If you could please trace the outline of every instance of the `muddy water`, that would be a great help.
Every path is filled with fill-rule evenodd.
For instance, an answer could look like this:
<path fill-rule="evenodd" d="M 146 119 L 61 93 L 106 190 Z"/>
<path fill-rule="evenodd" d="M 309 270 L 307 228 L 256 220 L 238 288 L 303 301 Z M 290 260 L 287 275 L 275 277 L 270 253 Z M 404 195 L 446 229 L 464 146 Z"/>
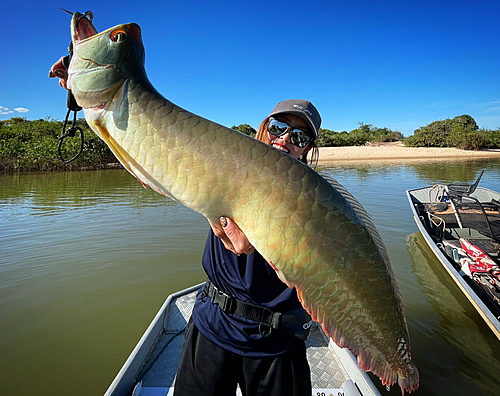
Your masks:
<path fill-rule="evenodd" d="M 209 224 L 203 217 L 143 187 L 123 170 L 64 173 L 0 175 L 0 391 L 17 395 L 100 395 L 104 392 L 168 294 L 204 280 L 200 259 Z M 500 161 L 480 160 L 444 163 L 359 165 L 330 167 L 326 169 L 351 191 L 372 215 L 387 245 L 405 302 L 414 359 L 421 372 L 421 387 L 417 395 L 497 395 L 500 388 L 500 343 L 440 266 L 417 232 L 404 190 L 442 182 L 472 182 L 478 170 L 486 170 L 481 186 L 500 191 Z M 389 394 L 400 394 L 399 389 L 393 389 Z"/>

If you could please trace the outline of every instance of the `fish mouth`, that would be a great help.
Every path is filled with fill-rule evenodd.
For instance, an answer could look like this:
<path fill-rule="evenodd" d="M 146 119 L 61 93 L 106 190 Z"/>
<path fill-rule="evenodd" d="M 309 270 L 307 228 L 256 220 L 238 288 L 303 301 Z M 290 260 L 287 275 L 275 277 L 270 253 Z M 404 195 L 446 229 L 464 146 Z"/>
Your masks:
<path fill-rule="evenodd" d="M 93 18 L 92 12 L 88 11 L 82 14 L 76 11 L 73 15 L 72 22 L 72 29 L 73 45 L 75 45 L 82 41 L 95 35 L 98 33 L 92 22 Z"/>
<path fill-rule="evenodd" d="M 69 50 L 72 54 L 74 46 L 83 40 L 92 37 L 98 33 L 97 29 L 92 25 L 93 16 L 92 12 L 88 11 L 82 14 L 78 12 L 74 13 L 64 9 L 61 9 L 73 16 L 71 25 L 72 31 L 72 41 Z M 49 78 L 53 78 L 57 77 L 60 78 L 60 85 L 67 90 L 67 85 L 69 61 L 69 57 L 63 57 L 52 66 L 49 72 Z"/>
<path fill-rule="evenodd" d="M 110 30 L 99 33 L 92 23 L 93 15 L 90 11 L 84 13 L 74 12 L 71 22 L 72 48 L 73 55 L 68 68 L 68 74 L 67 87 L 74 95 L 79 106 L 85 109 L 102 110 L 124 82 L 124 78 L 118 70 L 116 60 L 112 57 L 107 57 L 107 51 L 100 51 L 96 49 L 97 44 L 91 44 L 90 40 L 99 40 L 99 36 L 103 36 Z"/>

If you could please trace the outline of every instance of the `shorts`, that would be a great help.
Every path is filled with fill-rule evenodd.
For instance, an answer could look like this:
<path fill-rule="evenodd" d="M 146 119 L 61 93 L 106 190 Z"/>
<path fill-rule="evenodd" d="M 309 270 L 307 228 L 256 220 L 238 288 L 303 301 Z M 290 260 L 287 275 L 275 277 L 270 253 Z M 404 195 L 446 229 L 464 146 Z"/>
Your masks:
<path fill-rule="evenodd" d="M 305 343 L 291 351 L 281 355 L 268 357 L 254 358 L 245 357 L 225 350 L 217 346 L 205 338 L 190 320 L 186 329 L 185 341 L 175 382 L 174 396 L 235 396 L 238 384 L 244 396 L 312 396 L 312 389 L 309 365 L 307 359 Z"/>

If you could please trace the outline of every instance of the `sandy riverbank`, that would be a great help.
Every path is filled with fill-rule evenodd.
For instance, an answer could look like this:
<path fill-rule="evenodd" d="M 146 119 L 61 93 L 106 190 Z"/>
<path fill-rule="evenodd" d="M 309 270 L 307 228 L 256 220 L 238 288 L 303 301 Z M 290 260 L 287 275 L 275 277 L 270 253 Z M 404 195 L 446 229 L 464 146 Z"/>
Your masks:
<path fill-rule="evenodd" d="M 415 162 L 465 159 L 486 158 L 500 158 L 500 149 L 493 149 L 473 151 L 471 150 L 463 150 L 452 148 L 414 148 L 406 147 L 400 142 L 395 142 L 391 143 L 385 143 L 362 146 L 344 147 L 325 147 L 319 148 L 319 164 L 346 162 L 352 163 L 357 162 Z"/>

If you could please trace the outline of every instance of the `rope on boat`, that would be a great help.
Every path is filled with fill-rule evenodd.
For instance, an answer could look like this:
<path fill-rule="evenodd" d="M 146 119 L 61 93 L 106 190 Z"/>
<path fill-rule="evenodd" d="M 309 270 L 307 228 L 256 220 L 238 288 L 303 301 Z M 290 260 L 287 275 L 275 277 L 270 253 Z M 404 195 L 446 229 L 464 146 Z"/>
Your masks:
<path fill-rule="evenodd" d="M 446 228 L 446 223 L 444 219 L 432 213 L 428 212 L 429 218 L 429 219 L 434 226 L 438 229 L 441 235 L 441 240 L 444 235 L 444 232 Z"/>

